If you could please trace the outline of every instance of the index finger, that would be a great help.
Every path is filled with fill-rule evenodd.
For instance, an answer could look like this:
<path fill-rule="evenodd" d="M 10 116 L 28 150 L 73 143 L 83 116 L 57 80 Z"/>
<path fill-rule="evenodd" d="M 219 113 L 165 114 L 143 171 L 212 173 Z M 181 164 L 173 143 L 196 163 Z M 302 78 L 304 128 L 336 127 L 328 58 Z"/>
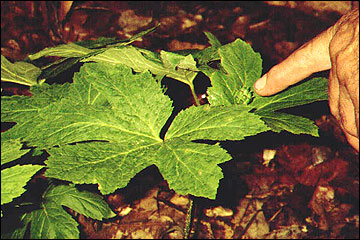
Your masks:
<path fill-rule="evenodd" d="M 282 62 L 272 68 L 254 84 L 254 88 L 257 94 L 264 96 L 272 95 L 279 92 L 311 75 L 316 72 L 326 70 L 331 68 L 331 64 L 329 50 L 329 45 L 334 33 L 334 26 L 329 28 L 307 43 L 303 45 Z"/>

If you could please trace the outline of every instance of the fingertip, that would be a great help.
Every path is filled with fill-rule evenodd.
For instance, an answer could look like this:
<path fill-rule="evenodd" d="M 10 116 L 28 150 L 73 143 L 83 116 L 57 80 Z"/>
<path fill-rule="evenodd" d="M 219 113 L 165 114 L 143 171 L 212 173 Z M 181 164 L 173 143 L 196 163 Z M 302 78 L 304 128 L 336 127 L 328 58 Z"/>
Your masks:
<path fill-rule="evenodd" d="M 256 81 L 254 85 L 254 89 L 257 94 L 262 95 L 264 90 L 265 90 L 265 86 L 267 81 L 267 74 L 266 74 L 261 77 L 261 78 Z"/>

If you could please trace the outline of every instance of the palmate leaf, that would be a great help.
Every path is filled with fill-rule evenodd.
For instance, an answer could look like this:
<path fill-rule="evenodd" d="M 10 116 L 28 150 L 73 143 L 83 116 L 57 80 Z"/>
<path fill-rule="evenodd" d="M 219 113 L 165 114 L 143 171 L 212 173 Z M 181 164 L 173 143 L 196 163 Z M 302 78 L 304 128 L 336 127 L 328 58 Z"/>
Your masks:
<path fill-rule="evenodd" d="M 219 179 L 223 177 L 218 164 L 231 159 L 230 155 L 218 145 L 209 145 L 191 142 L 191 140 L 202 139 L 224 140 L 229 139 L 236 140 L 268 130 L 256 114 L 248 113 L 249 108 L 232 106 L 206 109 L 206 107 L 190 108 L 179 115 L 179 120 L 175 120 L 164 140 L 160 138 L 160 132 L 172 111 L 171 100 L 165 95 L 159 83 L 147 72 L 133 74 L 130 68 L 120 65 L 112 65 L 100 63 L 86 63 L 74 77 L 74 83 L 63 85 L 60 89 L 60 93 L 50 97 L 35 87 L 32 97 L 11 97 L 6 99 L 2 113 L 7 121 L 16 121 L 17 125 L 5 133 L 11 136 L 19 136 L 21 141 L 26 141 L 31 146 L 36 146 L 49 152 L 50 156 L 46 162 L 47 167 L 46 176 L 79 183 L 96 183 L 103 194 L 111 193 L 118 188 L 126 186 L 129 180 L 137 173 L 148 166 L 155 164 L 173 189 L 181 194 L 191 194 L 215 199 Z M 59 86 L 46 86 L 49 95 Z M 180 135 L 178 131 L 185 127 L 189 129 Z M 194 121 L 197 114 L 199 119 Z M 210 119 L 205 121 L 201 118 Z"/>
<path fill-rule="evenodd" d="M 210 188 L 215 195 L 219 178 L 223 177 L 217 164 L 231 159 L 219 145 L 211 146 L 193 143 L 185 140 L 206 139 L 214 140 L 219 139 L 243 139 L 244 136 L 253 135 L 268 129 L 258 116 L 246 112 L 246 107 L 236 106 L 228 108 L 219 107 L 214 112 L 198 107 L 193 107 L 181 113 L 178 120 L 172 124 L 165 138 L 165 142 L 159 142 L 155 141 L 146 146 L 142 145 L 137 146 L 121 144 L 99 143 L 78 144 L 74 146 L 66 146 L 49 150 L 50 155 L 58 157 L 48 161 L 48 176 L 56 177 L 61 179 L 68 178 L 77 183 L 99 183 L 99 189 L 104 193 L 110 193 L 118 187 L 125 187 L 129 179 L 144 168 L 150 165 L 155 164 L 168 182 L 170 186 L 180 193 L 185 194 L 189 192 L 189 186 L 191 186 L 191 194 L 199 196 L 216 197 L 209 194 Z M 77 158 L 76 162 L 70 160 Z M 148 161 L 137 161 L 141 159 Z M 110 170 L 109 165 L 113 166 Z"/>

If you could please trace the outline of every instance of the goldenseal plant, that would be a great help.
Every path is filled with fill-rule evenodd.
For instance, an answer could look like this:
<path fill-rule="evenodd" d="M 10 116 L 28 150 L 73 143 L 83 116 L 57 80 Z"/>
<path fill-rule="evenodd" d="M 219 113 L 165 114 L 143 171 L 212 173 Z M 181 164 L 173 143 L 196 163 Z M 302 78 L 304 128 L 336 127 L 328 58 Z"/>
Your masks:
<path fill-rule="evenodd" d="M 12 236 L 23 236 L 27 225 L 31 222 L 31 237 L 52 238 L 78 237 L 76 225 L 61 206 L 66 206 L 84 215 L 97 219 L 113 217 L 113 213 L 100 196 L 78 190 L 75 184 L 96 184 L 102 195 L 113 193 L 116 189 L 125 187 L 136 174 L 148 166 L 155 165 L 171 188 L 178 193 L 215 199 L 219 181 L 223 176 L 219 164 L 230 160 L 231 156 L 221 147 L 220 142 L 228 140 L 237 141 L 269 130 L 279 132 L 284 130 L 296 134 L 308 134 L 318 137 L 318 128 L 310 119 L 281 112 L 279 110 L 327 99 L 327 78 L 315 78 L 270 97 L 262 97 L 255 94 L 252 87 L 262 72 L 262 60 L 259 53 L 255 53 L 250 45 L 240 39 L 223 46 L 211 33 L 205 33 L 211 45 L 205 49 L 180 52 L 161 51 L 157 53 L 129 45 L 137 38 L 154 30 L 154 28 L 137 35 L 126 41 L 104 38 L 93 41 L 78 42 L 45 49 L 28 57 L 25 62 L 12 63 L 2 56 L 1 61 L 1 76 L 3 81 L 10 81 L 29 85 L 32 96 L 2 96 L 1 118 L 3 122 L 16 122 L 15 126 L 1 134 L 2 148 L 11 151 L 11 157 L 1 155 L 2 165 L 16 159 L 23 154 L 22 144 L 50 154 L 44 165 L 13 166 L 2 170 L 2 204 L 9 203 L 24 192 L 25 183 L 41 168 L 46 167 L 45 176 L 49 179 L 63 180 L 71 184 L 50 185 L 43 196 L 44 202 L 34 211 L 24 213 L 21 219 L 22 226 Z M 164 76 L 189 85 L 196 104 L 179 112 L 171 123 L 164 136 L 160 138 L 160 133 L 173 111 L 173 104 L 160 83 Z M 210 78 L 211 84 L 207 91 L 209 104 L 201 106 L 197 99 L 193 81 L 200 72 Z M 45 80 L 79 62 L 84 62 L 79 72 L 75 72 L 72 83 L 48 85 Z M 35 67 L 30 61 L 47 56 L 61 57 L 56 62 L 42 68 Z M 61 220 L 50 217 L 38 220 L 45 210 L 50 215 L 62 214 Z M 20 174 L 19 167 L 27 167 L 26 175 Z M 212 145 L 197 140 L 212 140 Z M 40 221 L 45 224 L 45 229 L 39 227 Z M 210 67 L 213 62 L 218 63 L 216 68 Z"/>

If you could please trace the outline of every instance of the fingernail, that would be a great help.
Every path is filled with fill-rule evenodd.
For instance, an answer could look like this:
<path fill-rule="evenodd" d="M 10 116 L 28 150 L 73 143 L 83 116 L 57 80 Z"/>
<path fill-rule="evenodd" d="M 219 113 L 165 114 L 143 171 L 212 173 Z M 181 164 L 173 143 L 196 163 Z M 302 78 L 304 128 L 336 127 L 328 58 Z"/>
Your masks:
<path fill-rule="evenodd" d="M 256 90 L 261 90 L 266 85 L 267 75 L 265 74 L 264 76 L 259 79 L 255 82 L 254 87 Z"/>

